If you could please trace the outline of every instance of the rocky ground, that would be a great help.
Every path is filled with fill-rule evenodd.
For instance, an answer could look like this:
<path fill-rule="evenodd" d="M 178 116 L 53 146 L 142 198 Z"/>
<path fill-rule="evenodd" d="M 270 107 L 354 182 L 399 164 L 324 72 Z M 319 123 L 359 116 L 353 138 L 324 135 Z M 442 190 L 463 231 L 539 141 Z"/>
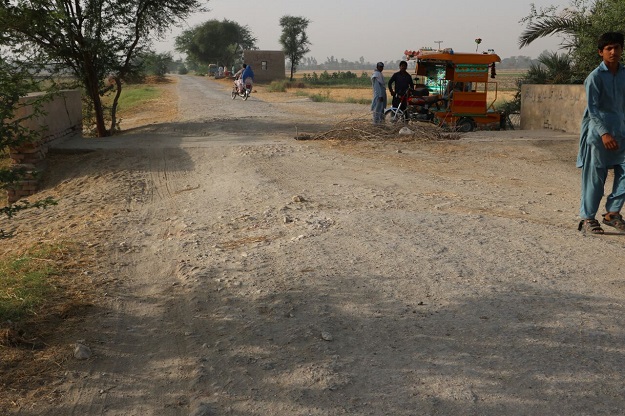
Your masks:
<path fill-rule="evenodd" d="M 624 414 L 625 362 L 623 355 L 625 290 L 623 280 L 625 235 L 583 236 L 577 231 L 578 174 L 574 166 L 577 138 L 558 132 L 475 132 L 456 140 L 293 140 L 296 134 L 329 130 L 339 122 L 368 116 L 368 106 L 311 102 L 297 97 L 256 94 L 247 102 L 230 98 L 228 85 L 186 75 L 167 88 L 178 106 L 174 116 L 161 122 L 146 119 L 116 138 L 69 140 L 50 157 L 50 174 L 41 195 L 58 197 L 58 207 L 22 214 L 10 224 L 15 235 L 11 249 L 36 240 L 69 239 L 94 252 L 81 273 L 95 293 L 89 313 L 65 344 L 66 355 L 52 383 L 17 397 L 3 413 L 25 415 L 515 415 Z M 70 356 L 78 339 L 93 352 L 87 361 Z"/>

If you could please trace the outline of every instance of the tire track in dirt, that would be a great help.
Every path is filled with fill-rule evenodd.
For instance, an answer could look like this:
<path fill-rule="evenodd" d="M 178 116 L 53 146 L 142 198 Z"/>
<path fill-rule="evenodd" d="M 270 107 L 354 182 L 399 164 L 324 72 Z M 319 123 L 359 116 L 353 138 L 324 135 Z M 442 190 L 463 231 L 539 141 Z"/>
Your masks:
<path fill-rule="evenodd" d="M 344 149 L 323 144 L 276 141 L 261 134 L 251 143 L 234 142 L 232 133 L 224 133 L 221 141 L 167 142 L 179 152 L 154 149 L 145 160 L 145 149 L 127 150 L 131 161 L 115 179 L 131 198 L 111 201 L 119 214 L 110 219 L 110 272 L 123 281 L 102 304 L 102 318 L 86 336 L 92 342 L 97 357 L 86 365 L 74 365 L 75 383 L 60 409 L 67 414 L 97 414 L 212 415 L 349 415 L 472 414 L 494 415 L 516 413 L 520 407 L 530 414 L 621 413 L 623 315 L 625 287 L 614 273 L 625 265 L 618 255 L 608 263 L 596 260 L 596 253 L 617 252 L 624 247 L 619 237 L 583 238 L 562 224 L 575 222 L 563 203 L 575 193 L 566 163 L 570 142 L 548 147 L 560 161 L 540 170 L 523 161 L 537 156 L 532 144 L 491 143 L 374 145 L 358 143 Z M 236 125 L 245 115 L 265 117 L 250 101 L 239 105 L 228 122 Z M 200 120 L 188 128 L 204 129 L 205 108 L 188 104 L 184 120 Z M 289 117 L 275 116 L 283 123 L 272 134 L 287 131 Z M 545 186 L 545 174 L 554 175 L 555 191 Z M 519 213 L 526 204 L 534 209 Z"/>

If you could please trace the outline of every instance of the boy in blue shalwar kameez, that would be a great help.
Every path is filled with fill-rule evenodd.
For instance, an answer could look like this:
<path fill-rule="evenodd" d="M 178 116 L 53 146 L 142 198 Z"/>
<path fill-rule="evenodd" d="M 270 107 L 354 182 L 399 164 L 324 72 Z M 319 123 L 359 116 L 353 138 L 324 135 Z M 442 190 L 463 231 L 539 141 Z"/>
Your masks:
<path fill-rule="evenodd" d="M 599 66 L 589 74 L 584 83 L 586 92 L 587 104 L 582 121 L 577 165 L 582 171 L 580 217 L 579 230 L 594 234 L 603 234 L 604 230 L 595 218 L 602 198 L 609 168 L 614 170 L 614 179 L 611 192 L 606 199 L 606 214 L 603 214 L 603 223 L 625 232 L 625 222 L 620 212 L 625 202 L 625 68 L 620 62 L 624 45 L 624 35 L 616 32 L 607 32 L 598 39 L 598 52 L 603 60 Z"/>

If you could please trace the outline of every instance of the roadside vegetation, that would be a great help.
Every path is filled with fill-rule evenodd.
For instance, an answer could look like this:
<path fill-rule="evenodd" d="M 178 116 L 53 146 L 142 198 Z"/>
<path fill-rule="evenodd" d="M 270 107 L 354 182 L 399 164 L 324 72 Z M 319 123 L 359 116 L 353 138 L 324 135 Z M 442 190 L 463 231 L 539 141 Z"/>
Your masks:
<path fill-rule="evenodd" d="M 158 99 L 162 95 L 162 91 L 152 83 L 142 83 L 140 84 L 131 84 L 125 87 L 124 93 L 120 98 L 118 102 L 118 110 L 122 113 L 127 112 L 144 104 L 149 101 Z M 102 100 L 108 105 L 111 100 L 109 99 Z"/>

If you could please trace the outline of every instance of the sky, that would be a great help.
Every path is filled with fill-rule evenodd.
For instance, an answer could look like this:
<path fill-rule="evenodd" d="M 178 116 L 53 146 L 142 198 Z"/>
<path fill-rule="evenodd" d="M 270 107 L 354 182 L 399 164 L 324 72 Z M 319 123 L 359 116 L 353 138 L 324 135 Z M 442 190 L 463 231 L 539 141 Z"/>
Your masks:
<path fill-rule="evenodd" d="M 175 37 L 185 30 L 211 19 L 228 19 L 248 27 L 257 39 L 257 46 L 264 50 L 281 50 L 279 39 L 282 31 L 278 20 L 284 15 L 304 17 L 310 20 L 307 32 L 311 45 L 307 57 L 315 57 L 320 64 L 332 55 L 339 60 L 357 61 L 362 57 L 369 62 L 402 60 L 405 49 L 415 50 L 424 47 L 436 47 L 450 48 L 458 52 L 481 52 L 492 48 L 502 58 L 521 55 L 536 58 L 543 50 L 557 51 L 562 39 L 556 36 L 540 39 L 519 50 L 518 39 L 525 27 L 520 20 L 530 14 L 532 2 L 538 8 L 554 5 L 562 9 L 570 4 L 572 0 L 535 0 L 531 2 L 516 0 L 397 0 L 391 1 L 369 0 L 209 0 L 206 4 L 209 11 L 205 13 L 196 13 L 179 28 L 173 29 L 164 40 L 155 43 L 156 52 L 172 51 L 175 58 L 180 57 L 173 47 Z M 480 46 L 475 43 L 476 37 L 482 39 Z"/>

